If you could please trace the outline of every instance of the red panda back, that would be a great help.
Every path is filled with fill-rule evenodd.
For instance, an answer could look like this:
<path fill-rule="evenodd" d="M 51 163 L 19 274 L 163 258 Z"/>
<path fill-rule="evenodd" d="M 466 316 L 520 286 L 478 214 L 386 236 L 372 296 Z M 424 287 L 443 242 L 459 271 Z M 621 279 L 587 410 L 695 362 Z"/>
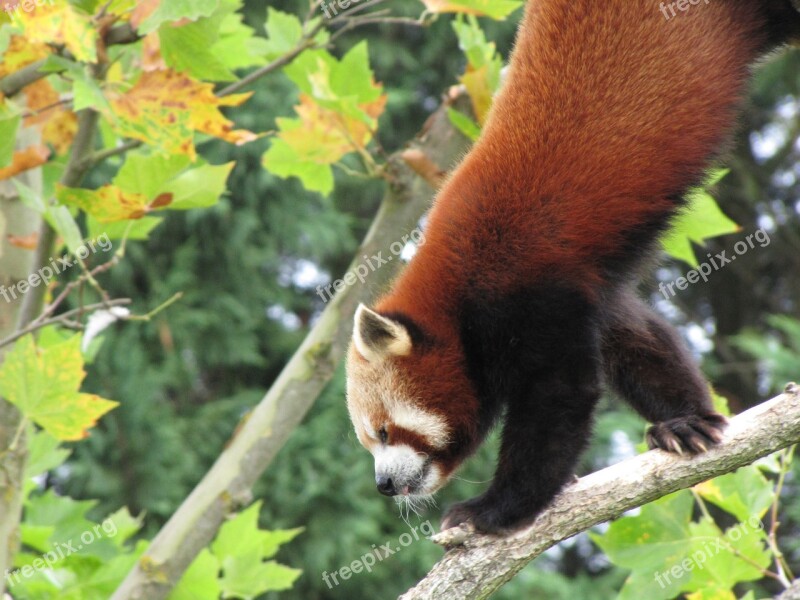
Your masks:
<path fill-rule="evenodd" d="M 430 214 L 425 244 L 379 309 L 417 315 L 435 329 L 455 297 L 478 289 L 480 294 L 500 293 L 546 278 L 563 278 L 593 290 L 614 274 L 616 256 L 633 255 L 661 232 L 679 205 L 682 193 L 697 181 L 731 133 L 751 64 L 768 40 L 767 23 L 759 4 L 750 0 L 713 0 L 693 5 L 668 20 L 660 7 L 670 4 L 654 0 L 531 0 L 528 4 L 504 87 L 497 97 L 479 141 L 442 190 Z M 620 271 L 631 267 L 620 263 Z"/>

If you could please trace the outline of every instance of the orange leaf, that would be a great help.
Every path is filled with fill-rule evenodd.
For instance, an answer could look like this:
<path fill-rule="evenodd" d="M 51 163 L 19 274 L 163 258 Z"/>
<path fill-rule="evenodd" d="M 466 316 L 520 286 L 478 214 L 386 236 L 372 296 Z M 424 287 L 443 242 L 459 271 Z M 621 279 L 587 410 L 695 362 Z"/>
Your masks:
<path fill-rule="evenodd" d="M 8 235 L 7 238 L 8 242 L 13 246 L 21 249 L 30 250 L 34 250 L 37 248 L 39 236 L 38 232 L 33 232 L 25 236 Z"/>
<path fill-rule="evenodd" d="M 77 116 L 71 111 L 60 109 L 60 110 L 46 113 L 50 115 L 42 130 L 43 141 L 50 144 L 54 147 L 57 154 L 64 155 L 70 149 L 73 139 L 77 132 Z"/>
<path fill-rule="evenodd" d="M 200 131 L 236 144 L 242 144 L 257 138 L 257 134 L 243 130 L 233 130 L 232 123 L 218 110 L 222 106 L 236 106 L 245 101 L 251 94 L 242 94 L 221 99 L 214 96 L 212 84 L 198 81 L 185 74 L 168 69 L 143 73 L 133 88 L 124 94 L 111 94 L 110 103 L 116 119 L 114 126 L 121 135 L 141 140 L 156 147 L 165 154 L 188 154 L 193 160 L 196 156 L 193 140 L 194 131 Z"/>
<path fill-rule="evenodd" d="M 140 0 L 138 3 L 131 16 L 130 23 L 137 30 L 141 23 L 147 19 L 158 7 L 160 0 Z"/>
<path fill-rule="evenodd" d="M 15 152 L 11 164 L 4 168 L 0 169 L 0 180 L 7 179 L 25 171 L 38 167 L 45 163 L 49 157 L 50 152 L 45 146 L 37 145 Z"/>
<path fill-rule="evenodd" d="M 0 63 L 0 77 L 4 77 L 9 74 L 17 71 L 23 67 L 28 65 L 49 55 L 51 50 L 44 44 L 33 42 L 20 35 L 13 35 L 10 40 L 9 45 L 2 57 L 4 59 Z"/>

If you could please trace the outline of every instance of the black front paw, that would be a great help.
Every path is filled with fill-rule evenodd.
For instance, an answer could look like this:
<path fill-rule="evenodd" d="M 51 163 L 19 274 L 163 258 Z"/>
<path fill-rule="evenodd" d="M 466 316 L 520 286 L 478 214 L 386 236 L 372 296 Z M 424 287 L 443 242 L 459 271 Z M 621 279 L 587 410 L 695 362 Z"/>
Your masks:
<path fill-rule="evenodd" d="M 491 499 L 484 495 L 453 505 L 446 513 L 442 521 L 441 529 L 444 530 L 464 524 L 471 524 L 478 532 L 493 534 L 506 534 L 532 522 L 537 515 L 518 511 L 510 511 L 505 503 Z"/>
<path fill-rule="evenodd" d="M 687 453 L 696 454 L 707 451 L 711 447 L 721 442 L 723 432 L 728 422 L 722 415 L 715 413 L 711 413 L 703 415 L 690 415 L 656 423 L 647 432 L 647 445 L 652 449 L 658 448 L 670 452 L 681 454 Z"/>

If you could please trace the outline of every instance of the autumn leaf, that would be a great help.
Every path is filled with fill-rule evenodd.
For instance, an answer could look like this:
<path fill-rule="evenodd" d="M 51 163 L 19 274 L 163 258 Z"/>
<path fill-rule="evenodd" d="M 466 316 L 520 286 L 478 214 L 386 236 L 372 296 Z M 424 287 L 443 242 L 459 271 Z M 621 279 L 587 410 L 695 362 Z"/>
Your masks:
<path fill-rule="evenodd" d="M 487 41 L 485 34 L 474 16 L 470 16 L 465 19 L 460 16 L 452 25 L 459 41 L 459 46 L 467 58 L 467 64 L 465 72 L 459 80 L 465 87 L 469 95 L 478 124 L 483 125 L 487 116 L 492 103 L 494 94 L 499 87 L 502 62 L 496 51 L 495 44 Z"/>
<path fill-rule="evenodd" d="M 49 157 L 50 151 L 45 146 L 35 145 L 16 152 L 14 154 L 10 165 L 0 169 L 0 181 L 10 178 L 23 172 L 40 166 L 46 162 Z"/>
<path fill-rule="evenodd" d="M 30 115 L 24 121 L 26 126 L 36 125 L 41 129 L 43 142 L 54 146 L 57 154 L 64 154 L 69 149 L 77 131 L 77 117 L 73 112 L 58 104 L 60 99 L 59 95 L 47 79 L 41 79 L 23 89 Z"/>
<path fill-rule="evenodd" d="M 34 250 L 37 248 L 39 236 L 38 232 L 34 231 L 29 234 L 21 236 L 13 235 L 8 235 L 7 238 L 9 244 L 17 248 L 28 250 Z"/>
<path fill-rule="evenodd" d="M 143 194 L 126 192 L 113 185 L 107 185 L 95 190 L 63 187 L 59 185 L 56 189 L 57 199 L 63 204 L 77 207 L 91 215 L 100 222 L 111 222 L 141 218 L 152 211 L 169 205 L 172 201 L 172 193 L 162 193 L 151 200 Z"/>
<path fill-rule="evenodd" d="M 300 56 L 286 71 L 288 76 L 300 89 L 300 103 L 294 108 L 297 118 L 278 118 L 279 133 L 262 160 L 268 170 L 281 177 L 298 177 L 306 188 L 325 194 L 330 192 L 333 186 L 333 177 L 330 166 L 339 161 L 347 154 L 354 151 L 365 152 L 387 101 L 380 84 L 375 83 L 369 63 L 366 43 L 359 43 L 339 60 L 325 51 L 310 51 Z"/>
<path fill-rule="evenodd" d="M 24 417 L 35 423 L 59 440 L 72 441 L 87 437 L 89 429 L 94 426 L 100 417 L 118 405 L 118 403 L 78 391 L 85 375 L 80 347 L 80 336 L 74 336 L 66 341 L 49 347 L 45 350 L 36 347 L 32 335 L 27 335 L 16 342 L 12 350 L 8 353 L 0 371 L 0 394 L 19 409 Z"/>
<path fill-rule="evenodd" d="M 184 74 L 165 69 L 143 73 L 134 87 L 125 94 L 111 93 L 110 102 L 114 120 L 112 125 L 120 135 L 137 139 L 157 148 L 162 154 L 186 154 L 193 160 L 197 157 L 193 141 L 194 131 L 202 132 L 236 144 L 242 144 L 257 138 L 256 134 L 243 130 L 234 130 L 230 121 L 218 110 L 222 106 L 237 106 L 249 98 L 250 94 L 243 94 L 221 98 L 214 96 L 212 84 L 200 82 Z"/>
<path fill-rule="evenodd" d="M 17 71 L 31 63 L 49 56 L 51 52 L 45 44 L 33 42 L 22 35 L 15 35 L 10 38 L 8 47 L 2 56 L 2 61 L 0 61 L 0 78 Z"/>
<path fill-rule="evenodd" d="M 22 27 L 26 38 L 32 43 L 64 45 L 78 61 L 87 62 L 97 62 L 96 46 L 98 33 L 97 28 L 93 25 L 91 16 L 78 11 L 66 2 L 40 5 L 38 1 L 30 10 L 19 10 L 14 13 L 14 21 Z"/>
<path fill-rule="evenodd" d="M 497 20 L 503 20 L 511 13 L 524 3 L 520 0 L 421 0 L 428 12 L 435 13 L 458 13 L 479 16 L 487 16 Z"/>

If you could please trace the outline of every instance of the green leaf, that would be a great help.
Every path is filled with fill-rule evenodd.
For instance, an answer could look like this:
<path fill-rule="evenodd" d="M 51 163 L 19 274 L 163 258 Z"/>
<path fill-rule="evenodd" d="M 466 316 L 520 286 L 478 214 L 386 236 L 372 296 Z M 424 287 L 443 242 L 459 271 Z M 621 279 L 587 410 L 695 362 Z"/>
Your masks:
<path fill-rule="evenodd" d="M 733 515 L 741 522 L 746 522 L 751 518 L 762 518 L 774 500 L 774 489 L 772 483 L 766 478 L 758 467 L 751 465 L 695 486 L 695 490 L 705 499 Z"/>
<path fill-rule="evenodd" d="M 133 517 L 126 506 L 109 515 L 101 522 L 102 530 L 113 542 L 117 547 L 122 548 L 126 541 L 128 540 L 140 530 L 144 521 L 144 516 L 143 514 L 138 517 Z"/>
<path fill-rule="evenodd" d="M 158 154 L 148 155 L 141 151 L 128 153 L 125 162 L 113 180 L 114 185 L 126 192 L 142 194 L 150 199 L 158 196 L 165 184 L 180 173 L 191 164 L 190 158 L 184 154 L 172 155 L 164 155 Z"/>
<path fill-rule="evenodd" d="M 73 82 L 73 110 L 77 111 L 86 108 L 93 108 L 101 110 L 109 110 L 110 106 L 96 80 L 92 75 L 87 66 L 57 55 L 50 55 L 40 70 L 46 72 L 62 72 L 65 78 Z"/>
<path fill-rule="evenodd" d="M 181 578 L 168 597 L 168 600 L 218 600 L 222 591 L 218 579 L 219 563 L 215 556 L 207 549 L 203 549 L 197 556 Z"/>
<path fill-rule="evenodd" d="M 197 79 L 212 81 L 231 81 L 236 79 L 235 75 L 219 60 L 213 47 L 217 43 L 221 19 L 215 18 L 206 18 L 177 27 L 171 24 L 164 24 L 159 29 L 159 34 L 161 53 L 167 65 L 179 71 L 185 71 Z"/>
<path fill-rule="evenodd" d="M 263 561 L 275 554 L 279 546 L 289 541 L 298 535 L 303 529 L 270 532 L 258 529 L 258 519 L 261 505 L 260 501 L 255 503 L 222 526 L 215 540 L 211 546 L 211 551 L 219 559 L 223 572 L 220 582 L 225 598 L 230 597 L 251 599 L 267 591 L 277 591 L 291 588 L 301 571 L 280 565 L 272 561 Z"/>
<path fill-rule="evenodd" d="M 716 588 L 722 590 L 731 590 L 739 582 L 763 579 L 762 569 L 767 567 L 772 559 L 767 549 L 763 530 L 750 528 L 745 522 L 728 529 L 723 536 L 716 524 L 706 519 L 698 523 L 692 523 L 690 527 L 692 542 L 690 551 L 687 555 L 689 569 L 684 569 L 692 575 L 683 586 L 683 591 L 701 591 Z"/>
<path fill-rule="evenodd" d="M 592 538 L 615 565 L 635 570 L 668 566 L 683 556 L 689 545 L 687 538 L 693 505 L 693 500 L 690 492 L 682 491 L 670 495 L 642 507 L 640 515 L 620 518 L 611 524 L 607 532 L 603 535 L 591 534 Z"/>
<path fill-rule="evenodd" d="M 448 117 L 451 123 L 464 135 L 473 142 L 477 140 L 480 135 L 481 129 L 479 125 L 472 119 L 461 112 L 449 107 L 447 109 Z"/>
<path fill-rule="evenodd" d="M 263 65 L 267 62 L 263 57 L 267 54 L 268 42 L 265 38 L 254 35 L 254 30 L 243 23 L 244 16 L 236 10 L 239 2 L 226 0 L 218 13 L 225 13 L 220 22 L 219 37 L 211 50 L 214 56 L 226 67 L 231 70 Z"/>
<path fill-rule="evenodd" d="M 144 240 L 148 239 L 150 232 L 161 223 L 163 219 L 158 217 L 146 216 L 139 219 L 101 223 L 90 215 L 87 215 L 87 220 L 88 238 L 95 239 L 104 234 L 108 236 L 110 240 L 119 240 L 125 238 L 129 240 Z"/>
<path fill-rule="evenodd" d="M 685 262 L 694 267 L 699 266 L 691 242 L 703 246 L 706 239 L 735 232 L 740 230 L 739 226 L 723 213 L 714 199 L 705 189 L 720 180 L 728 172 L 718 170 L 711 173 L 704 184 L 705 188 L 693 188 L 687 195 L 688 204 L 686 209 L 680 213 L 673 222 L 671 230 L 662 241 L 662 247 L 669 255 Z"/>
<path fill-rule="evenodd" d="M 267 38 L 266 56 L 267 60 L 273 60 L 287 53 L 297 46 L 302 38 L 302 24 L 297 16 L 277 10 L 269 6 L 267 13 L 267 18 L 265 26 Z"/>
<path fill-rule="evenodd" d="M 74 254 L 83 244 L 83 239 L 79 226 L 67 208 L 59 205 L 51 205 L 45 201 L 45 197 L 53 194 L 47 185 L 41 194 L 16 178 L 12 180 L 16 188 L 17 194 L 23 204 L 42 215 L 51 227 L 61 236 L 69 250 Z"/>
<path fill-rule="evenodd" d="M 37 487 L 34 478 L 44 474 L 64 463 L 71 454 L 71 451 L 61 447 L 59 440 L 42 430 L 36 430 L 31 426 L 28 430 L 27 441 L 28 457 L 25 467 L 24 498 L 28 497 L 31 491 Z"/>
<path fill-rule="evenodd" d="M 235 163 L 231 162 L 223 165 L 205 165 L 186 171 L 169 182 L 162 188 L 162 193 L 170 193 L 174 196 L 169 209 L 181 210 L 211 206 L 217 203 L 221 195 L 225 192 L 227 179 Z"/>
<path fill-rule="evenodd" d="M 195 21 L 202 17 L 209 17 L 214 13 L 219 4 L 219 0 L 161 0 L 157 8 L 145 21 L 141 23 L 138 29 L 139 33 L 144 35 L 158 28 L 164 23 L 184 20 Z"/>
<path fill-rule="evenodd" d="M 17 131 L 21 121 L 21 115 L 13 113 L 9 107 L 5 104 L 0 107 L 0 168 L 8 166 L 12 162 L 17 136 Z"/>
<path fill-rule="evenodd" d="M 305 188 L 311 191 L 316 191 L 324 195 L 330 194 L 334 186 L 334 179 L 332 170 L 330 166 L 302 159 L 292 147 L 281 139 L 273 139 L 270 147 L 263 157 L 263 164 L 266 169 L 276 175 L 285 178 L 294 176 L 300 180 Z"/>

